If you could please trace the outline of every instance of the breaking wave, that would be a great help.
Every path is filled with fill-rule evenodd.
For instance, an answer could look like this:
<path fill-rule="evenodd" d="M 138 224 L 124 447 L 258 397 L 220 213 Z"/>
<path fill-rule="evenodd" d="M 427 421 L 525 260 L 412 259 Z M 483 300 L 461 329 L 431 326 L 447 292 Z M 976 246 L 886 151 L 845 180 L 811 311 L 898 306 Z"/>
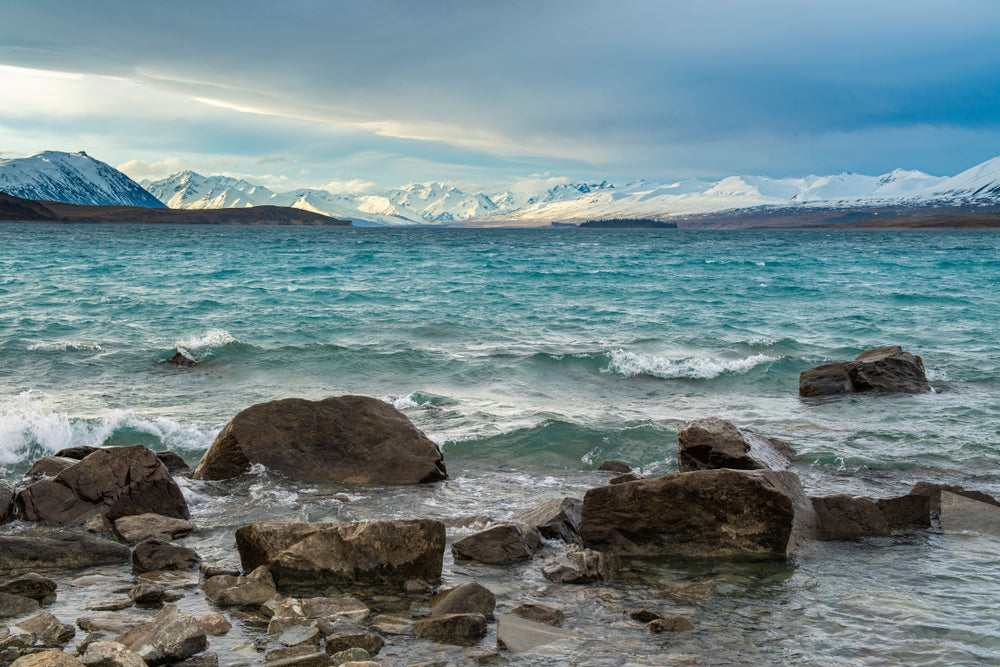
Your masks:
<path fill-rule="evenodd" d="M 728 359 L 695 356 L 677 359 L 643 354 L 618 349 L 610 352 L 610 361 L 605 371 L 616 373 L 629 377 L 642 376 L 649 376 L 667 379 L 679 378 L 698 379 L 712 379 L 725 374 L 743 374 L 760 365 L 778 361 L 778 358 L 764 354 L 758 354 L 736 359 Z"/>

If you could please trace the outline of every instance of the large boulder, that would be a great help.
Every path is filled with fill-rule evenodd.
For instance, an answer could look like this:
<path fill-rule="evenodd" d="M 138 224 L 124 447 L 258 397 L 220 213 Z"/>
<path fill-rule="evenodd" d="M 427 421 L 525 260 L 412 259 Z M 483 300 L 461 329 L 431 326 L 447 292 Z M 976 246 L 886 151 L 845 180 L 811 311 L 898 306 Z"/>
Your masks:
<path fill-rule="evenodd" d="M 195 618 L 180 611 L 176 605 L 168 604 L 153 620 L 128 631 L 115 640 L 140 657 L 151 667 L 157 665 L 180 662 L 207 649 L 208 645 L 206 634 Z"/>
<path fill-rule="evenodd" d="M 579 527 L 582 510 L 582 500 L 575 498 L 565 497 L 548 500 L 534 507 L 519 512 L 512 518 L 516 522 L 520 522 L 536 528 L 543 537 L 551 539 L 559 539 L 568 543 L 579 543 Z"/>
<path fill-rule="evenodd" d="M 5 480 L 0 480 L 0 525 L 13 521 L 14 517 L 14 510 L 15 506 L 14 501 L 15 495 L 14 490 L 11 484 Z"/>
<path fill-rule="evenodd" d="M 151 512 L 184 519 L 190 518 L 187 505 L 179 488 L 165 467 L 151 450 L 137 445 L 133 446 L 98 449 L 52 478 L 45 478 L 35 482 L 17 494 L 18 517 L 22 520 L 56 526 L 84 523 L 89 519 L 102 515 L 112 522 L 120 517 Z"/>
<path fill-rule="evenodd" d="M 445 526 L 439 520 L 405 520 L 333 523 L 261 523 L 244 526 L 236 531 L 236 541 L 244 570 L 250 570 L 263 565 L 268 565 L 277 585 L 316 585 L 338 583 L 371 582 L 403 583 L 409 579 L 439 580 L 441 576 L 445 538 Z"/>
<path fill-rule="evenodd" d="M 628 557 L 655 557 L 659 556 L 784 558 L 797 550 L 803 539 L 814 536 L 815 515 L 797 477 L 789 471 L 744 471 L 721 469 L 681 473 L 591 489 L 585 494 L 580 536 L 587 547 Z"/>
<path fill-rule="evenodd" d="M 515 522 L 509 522 L 495 525 L 454 542 L 452 546 L 452 552 L 454 556 L 490 564 L 509 564 L 530 560 L 542 546 L 539 532 L 534 528 L 526 524 Z"/>
<path fill-rule="evenodd" d="M 375 484 L 406 484 L 438 481 L 448 478 L 440 448 L 391 405 L 373 398 L 360 396 L 342 396 L 316 401 L 293 398 L 254 405 L 237 414 L 219 433 L 193 473 L 195 478 L 217 480 L 238 476 L 257 463 L 295 479 L 307 481 L 330 481 Z"/>
<path fill-rule="evenodd" d="M 767 469 L 786 470 L 795 454 L 786 443 L 742 431 L 729 421 L 712 417 L 683 422 L 678 429 L 678 464 L 681 472 L 722 468 L 745 470 Z"/>
<path fill-rule="evenodd" d="M 129 562 L 131 551 L 127 546 L 112 541 L 80 534 L 47 529 L 34 529 L 11 535 L 0 535 L 0 570 L 20 572 L 59 569 L 85 569 L 103 565 L 117 565 Z"/>
<path fill-rule="evenodd" d="M 851 361 L 823 365 L 804 371 L 800 374 L 799 391 L 800 396 L 811 397 L 861 392 L 880 392 L 923 393 L 931 391 L 921 357 L 905 352 L 898 345 L 866 350 Z"/>

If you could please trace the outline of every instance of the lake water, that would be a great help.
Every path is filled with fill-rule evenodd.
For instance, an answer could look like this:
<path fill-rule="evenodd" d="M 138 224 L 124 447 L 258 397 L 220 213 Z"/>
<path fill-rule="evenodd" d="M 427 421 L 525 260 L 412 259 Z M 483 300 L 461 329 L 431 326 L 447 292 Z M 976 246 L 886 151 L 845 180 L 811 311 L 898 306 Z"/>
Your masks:
<path fill-rule="evenodd" d="M 803 458 L 799 473 L 809 494 L 901 495 L 919 480 L 942 481 L 1000 496 L 1000 233 L 980 232 L 372 229 L 0 224 L 0 475 L 16 481 L 37 457 L 71 445 L 138 444 L 177 451 L 194 464 L 235 412 L 257 402 L 293 396 L 315 399 L 350 392 L 389 400 L 443 448 L 450 481 L 407 489 L 293 484 L 260 470 L 232 484 L 181 481 L 201 533 L 191 539 L 206 560 L 236 563 L 231 534 L 241 524 L 264 519 L 331 520 L 488 515 L 500 520 L 545 498 L 581 494 L 608 478 L 591 470 L 605 459 L 622 460 L 648 476 L 676 472 L 676 428 L 684 420 L 718 415 L 749 431 L 789 441 Z M 788 564 L 681 563 L 633 564 L 621 579 L 605 586 L 546 593 L 539 560 L 512 569 L 446 562 L 445 585 L 475 579 L 496 590 L 501 610 L 535 598 L 566 607 L 566 626 L 586 633 L 585 646 L 515 659 L 521 664 L 666 664 L 667 656 L 696 656 L 705 664 L 1000 664 L 1000 541 L 992 536 L 943 534 L 934 530 L 853 542 L 825 542 Z M 804 400 L 797 396 L 798 372 L 892 343 L 923 357 L 934 393 Z M 697 630 L 674 637 L 652 635 L 621 612 L 641 603 L 687 613 Z M 427 642 L 390 640 L 400 665 L 423 660 Z M 164 364 L 180 345 L 201 361 L 194 369 Z M 676 595 L 676 586 L 703 582 L 713 589 L 704 599 Z M 224 647 L 246 638 L 238 629 Z"/>

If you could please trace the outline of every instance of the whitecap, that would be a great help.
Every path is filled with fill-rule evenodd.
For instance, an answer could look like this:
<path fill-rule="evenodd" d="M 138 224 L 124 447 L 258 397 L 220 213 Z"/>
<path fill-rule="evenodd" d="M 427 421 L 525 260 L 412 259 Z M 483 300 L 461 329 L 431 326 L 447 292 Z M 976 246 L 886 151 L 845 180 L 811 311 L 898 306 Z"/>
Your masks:
<path fill-rule="evenodd" d="M 179 342 L 175 345 L 178 349 L 183 348 L 196 351 L 221 347 L 230 344 L 243 342 L 227 331 L 219 328 L 214 328 L 199 336 L 193 336 L 185 340 Z"/>
<path fill-rule="evenodd" d="M 28 345 L 27 350 L 30 351 L 94 351 L 99 352 L 104 351 L 101 345 L 97 342 L 69 340 L 71 341 L 37 341 Z"/>
<path fill-rule="evenodd" d="M 644 375 L 668 379 L 673 378 L 712 379 L 724 374 L 744 374 L 759 365 L 776 361 L 776 357 L 763 354 L 756 354 L 744 358 L 730 359 L 711 357 L 687 357 L 678 359 L 642 354 L 618 349 L 610 352 L 610 362 L 603 372 L 613 372 L 632 377 Z"/>

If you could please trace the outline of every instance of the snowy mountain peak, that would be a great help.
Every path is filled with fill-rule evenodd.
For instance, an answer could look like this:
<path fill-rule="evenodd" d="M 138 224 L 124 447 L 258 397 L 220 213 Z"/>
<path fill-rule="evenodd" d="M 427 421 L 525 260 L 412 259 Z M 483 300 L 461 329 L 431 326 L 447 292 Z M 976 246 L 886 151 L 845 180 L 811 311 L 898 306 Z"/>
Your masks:
<path fill-rule="evenodd" d="M 53 151 L 45 151 L 28 157 L 0 160 L 0 191 L 19 197 L 79 204 L 100 205 L 124 205 L 161 208 L 165 205 L 131 179 L 109 165 L 91 157 L 83 151 L 72 153 Z"/>

